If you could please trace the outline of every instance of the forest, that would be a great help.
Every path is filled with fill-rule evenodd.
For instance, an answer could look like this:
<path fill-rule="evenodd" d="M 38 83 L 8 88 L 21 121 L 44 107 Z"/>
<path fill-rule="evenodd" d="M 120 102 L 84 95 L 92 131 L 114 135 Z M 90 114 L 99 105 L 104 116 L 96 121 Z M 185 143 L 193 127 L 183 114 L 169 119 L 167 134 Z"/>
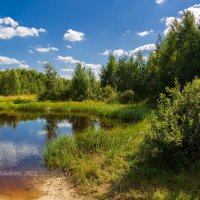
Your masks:
<path fill-rule="evenodd" d="M 90 100 L 101 101 L 99 100 L 117 101 L 124 103 L 128 103 L 147 98 L 154 101 L 159 97 L 160 93 L 165 92 L 165 87 L 173 87 L 176 79 L 182 87 L 188 82 L 192 81 L 197 76 L 199 76 L 200 72 L 199 68 L 200 62 L 200 28 L 198 24 L 196 24 L 194 16 L 190 12 L 186 12 L 181 23 L 175 20 L 166 38 L 162 38 L 160 34 L 156 43 L 156 49 L 149 56 L 147 61 L 145 61 L 141 53 L 138 53 L 137 57 L 121 57 L 118 59 L 111 55 L 109 56 L 107 64 L 102 67 L 100 74 L 100 80 L 97 80 L 91 70 L 86 69 L 79 64 L 77 65 L 71 81 L 61 78 L 54 67 L 48 63 L 44 65 L 45 71 L 45 75 L 34 70 L 14 69 L 10 70 L 0 71 L 0 95 L 7 95 L 32 94 L 38 94 L 40 99 L 59 100 L 72 100 L 77 101 Z"/>

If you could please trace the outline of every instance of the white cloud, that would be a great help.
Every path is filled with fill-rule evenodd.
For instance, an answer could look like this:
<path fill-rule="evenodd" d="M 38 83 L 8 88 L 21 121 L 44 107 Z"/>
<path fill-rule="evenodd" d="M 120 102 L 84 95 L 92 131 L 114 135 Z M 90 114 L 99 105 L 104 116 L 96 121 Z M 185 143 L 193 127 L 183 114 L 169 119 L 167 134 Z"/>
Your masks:
<path fill-rule="evenodd" d="M 77 60 L 76 61 L 73 57 L 69 56 L 63 57 L 64 56 L 59 56 L 55 59 L 62 62 L 63 62 L 67 64 L 74 64 L 83 63 L 81 61 Z"/>
<path fill-rule="evenodd" d="M 163 18 L 162 21 L 164 20 L 165 21 L 166 29 L 165 28 L 164 33 L 165 37 L 169 32 L 171 30 L 171 26 L 172 26 L 175 20 L 178 20 L 176 21 L 181 22 L 181 19 L 180 18 L 170 17 L 165 17 L 167 18 Z"/>
<path fill-rule="evenodd" d="M 149 30 L 151 31 L 147 31 L 139 32 L 137 34 L 138 36 L 143 37 L 148 35 L 154 32 L 153 30 Z"/>
<path fill-rule="evenodd" d="M 114 50 L 113 51 L 111 50 L 110 49 L 108 54 L 106 53 L 105 52 L 109 51 L 107 50 L 106 49 L 104 53 L 99 54 L 101 55 L 108 56 L 110 53 L 114 55 L 115 56 L 120 56 L 125 55 L 129 56 L 134 55 L 134 56 L 138 54 L 137 53 L 141 52 L 146 53 L 148 53 L 154 50 L 155 50 L 156 46 L 155 44 L 145 44 L 147 45 L 140 46 L 132 50 L 126 51 L 122 49 Z"/>
<path fill-rule="evenodd" d="M 169 32 L 171 28 L 171 25 L 173 25 L 173 23 L 176 19 L 179 23 L 183 20 L 179 17 L 171 17 L 173 16 L 169 17 L 161 18 L 160 22 L 161 20 L 161 22 L 165 22 L 166 28 L 164 31 L 164 35 L 167 35 Z M 184 15 L 182 14 L 186 11 L 190 11 L 193 14 L 195 18 L 197 23 L 199 23 L 200 17 L 200 4 L 196 4 L 188 8 L 183 10 L 184 11 L 179 11 L 178 15 L 179 14 L 180 15 Z"/>
<path fill-rule="evenodd" d="M 4 17 L 6 18 L 0 18 L 0 24 L 8 25 L 12 25 L 10 26 L 14 27 L 18 26 L 18 22 L 14 21 L 13 19 L 9 17 Z"/>
<path fill-rule="evenodd" d="M 85 36 L 85 34 L 81 32 L 76 31 L 71 29 L 67 30 L 67 31 L 64 35 L 64 39 L 71 42 L 75 42 L 84 40 Z"/>
<path fill-rule="evenodd" d="M 46 53 L 55 51 L 59 51 L 59 49 L 55 47 L 45 47 L 47 48 L 39 47 L 35 47 L 35 50 L 38 52 L 42 53 Z"/>
<path fill-rule="evenodd" d="M 77 60 L 70 56 L 62 57 L 64 56 L 59 56 L 55 59 L 57 60 L 65 63 L 68 64 L 73 65 L 69 67 L 69 65 L 67 68 L 61 69 L 61 71 L 66 73 L 67 74 L 62 74 L 60 75 L 64 78 L 71 79 L 72 75 L 73 75 L 74 69 L 76 64 L 79 63 L 84 67 L 88 69 L 92 69 L 91 70 L 95 75 L 98 79 L 98 75 L 100 71 L 100 68 L 103 66 L 99 64 L 94 64 L 88 63 L 78 60 Z"/>
<path fill-rule="evenodd" d="M 33 27 L 31 28 L 26 27 L 22 26 L 19 26 L 18 22 L 14 21 L 13 19 L 9 17 L 4 17 L 6 18 L 0 18 L 0 39 L 10 39 L 14 37 L 35 37 L 33 36 L 38 37 L 40 33 L 46 32 L 46 30 L 42 28 L 37 29 Z"/>
<path fill-rule="evenodd" d="M 61 71 L 68 72 L 74 72 L 74 69 L 72 68 L 67 68 L 65 69 L 61 69 Z"/>
<path fill-rule="evenodd" d="M 114 56 L 118 56 L 119 57 L 125 54 L 125 51 L 122 49 L 117 49 L 119 50 L 114 50 L 113 53 Z"/>
<path fill-rule="evenodd" d="M 156 3 L 160 5 L 166 2 L 168 0 L 156 0 Z"/>
<path fill-rule="evenodd" d="M 83 64 L 83 66 L 89 69 L 94 70 L 101 70 L 99 69 L 103 66 L 100 64 L 89 64 L 85 63 L 87 64 Z"/>
<path fill-rule="evenodd" d="M 181 14 L 182 15 L 184 11 L 190 11 L 192 14 L 193 12 L 193 14 L 195 17 L 197 22 L 199 22 L 200 18 L 200 4 L 196 4 L 184 10 L 179 12 L 179 14 Z"/>
<path fill-rule="evenodd" d="M 71 64 L 75 65 L 79 63 L 83 65 L 81 66 L 87 67 L 85 68 L 89 68 L 93 70 L 98 70 L 102 67 L 101 66 L 100 64 L 92 64 L 88 63 L 78 60 L 77 60 L 70 56 L 62 57 L 64 56 L 59 56 L 55 59 L 62 62 L 63 62 L 67 64 Z M 68 70 L 67 68 L 66 70 Z"/>
<path fill-rule="evenodd" d="M 3 56 L 0 56 L 0 65 L 17 65 L 21 68 L 23 68 L 28 69 L 29 67 L 24 61 L 20 61 L 14 58 L 7 57 Z"/>
<path fill-rule="evenodd" d="M 111 55 L 109 54 L 113 51 L 111 50 L 106 49 L 104 52 L 99 54 L 100 55 L 106 56 Z"/>
<path fill-rule="evenodd" d="M 37 64 L 40 64 L 44 65 L 48 63 L 48 61 L 46 60 L 42 61 L 37 61 Z"/>
<path fill-rule="evenodd" d="M 68 45 L 66 45 L 66 48 L 71 49 L 72 49 L 72 46 Z"/>
<path fill-rule="evenodd" d="M 155 50 L 156 46 L 155 44 L 147 44 L 136 48 L 135 49 L 128 52 L 129 55 L 134 55 L 140 52 L 150 52 Z"/>
<path fill-rule="evenodd" d="M 8 65 L 17 64 L 21 64 L 21 61 L 18 60 L 14 58 L 4 57 L 6 56 L 0 56 L 0 64 L 3 65 Z"/>
<path fill-rule="evenodd" d="M 25 64 L 20 64 L 19 67 L 23 69 L 27 69 L 30 68 L 29 65 Z"/>

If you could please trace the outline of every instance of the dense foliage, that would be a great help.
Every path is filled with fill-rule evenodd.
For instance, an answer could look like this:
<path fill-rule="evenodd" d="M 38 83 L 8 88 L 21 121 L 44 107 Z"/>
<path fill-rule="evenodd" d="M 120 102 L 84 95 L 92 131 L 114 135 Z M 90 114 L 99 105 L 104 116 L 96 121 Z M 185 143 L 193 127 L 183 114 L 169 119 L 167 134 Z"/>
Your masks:
<path fill-rule="evenodd" d="M 166 164 L 172 167 L 177 167 L 190 166 L 196 162 L 200 159 L 200 79 L 195 79 L 192 83 L 188 83 L 183 90 L 180 89 L 180 85 L 176 83 L 175 87 L 171 89 L 167 88 L 167 96 L 162 93 L 159 103 L 159 114 L 154 116 L 152 123 L 151 130 L 147 136 L 145 144 L 146 151 L 148 159 L 152 160 L 156 159 L 159 163 Z"/>
<path fill-rule="evenodd" d="M 37 94 L 45 90 L 45 76 L 43 73 L 39 73 L 35 70 L 15 69 L 10 70 L 0 71 L 0 95 L 10 95 L 29 94 Z"/>
<path fill-rule="evenodd" d="M 67 81 L 59 76 L 57 72 L 53 66 L 48 63 L 47 62 L 44 66 L 45 70 L 45 80 L 44 82 L 45 86 L 45 90 L 39 94 L 39 99 L 42 100 L 59 100 L 64 98 L 64 94 L 67 86 L 68 81 Z"/>
<path fill-rule="evenodd" d="M 158 98 L 160 93 L 165 91 L 165 87 L 173 87 L 176 79 L 178 80 L 182 87 L 188 82 L 192 81 L 195 76 L 199 76 L 200 72 L 199 68 L 200 64 L 200 26 L 196 22 L 194 16 L 189 12 L 185 12 L 181 21 L 175 20 L 171 26 L 170 30 L 165 39 L 163 39 L 159 35 L 155 51 L 151 53 L 146 63 L 140 52 L 137 57 L 127 57 L 121 58 L 117 61 L 112 55 L 110 56 L 107 64 L 102 69 L 100 74 L 101 80 L 101 85 L 104 86 L 109 85 L 117 89 L 118 92 L 123 92 L 127 90 L 131 90 L 141 97 L 150 97 L 154 96 Z"/>

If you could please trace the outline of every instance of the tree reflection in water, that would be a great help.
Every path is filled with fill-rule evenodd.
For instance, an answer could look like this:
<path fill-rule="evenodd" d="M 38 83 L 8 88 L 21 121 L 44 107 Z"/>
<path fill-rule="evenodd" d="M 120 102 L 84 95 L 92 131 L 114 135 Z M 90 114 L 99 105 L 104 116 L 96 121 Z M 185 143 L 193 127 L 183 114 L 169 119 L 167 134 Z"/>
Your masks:
<path fill-rule="evenodd" d="M 71 124 L 71 133 L 80 133 L 84 131 L 85 129 L 90 128 L 104 128 L 109 129 L 113 127 L 117 123 L 119 123 L 119 121 L 106 119 L 104 118 L 99 118 L 87 115 L 59 113 L 51 112 L 46 113 L 44 112 L 21 112 L 17 111 L 17 112 L 12 111 L 8 112 L 2 111 L 0 113 L 0 127 L 5 126 L 13 127 L 15 129 L 20 121 L 32 121 L 40 119 L 44 119 L 45 120 L 45 124 L 43 129 L 46 133 L 47 139 L 52 139 L 58 136 L 59 134 L 59 129 L 58 125 L 59 123 L 63 123 L 65 121 L 69 124 Z"/>

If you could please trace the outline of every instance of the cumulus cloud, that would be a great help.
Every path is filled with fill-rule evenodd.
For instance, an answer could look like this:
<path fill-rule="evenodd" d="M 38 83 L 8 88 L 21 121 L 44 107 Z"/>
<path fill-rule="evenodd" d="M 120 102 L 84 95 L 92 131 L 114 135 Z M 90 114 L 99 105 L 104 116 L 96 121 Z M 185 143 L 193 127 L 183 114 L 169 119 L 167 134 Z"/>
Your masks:
<path fill-rule="evenodd" d="M 91 70 L 95 75 L 98 79 L 98 75 L 100 71 L 100 68 L 103 66 L 99 64 L 94 64 L 88 63 L 78 60 L 77 60 L 70 56 L 65 56 L 67 57 L 62 56 L 59 56 L 55 59 L 62 62 L 63 62 L 67 64 L 69 64 L 72 66 L 69 66 L 66 68 L 61 69 L 62 74 L 60 75 L 64 78 L 71 79 L 72 76 L 74 71 L 75 65 L 79 63 L 84 67 L 88 69 L 92 69 Z M 62 73 L 64 72 L 65 74 Z"/>
<path fill-rule="evenodd" d="M 156 3 L 160 5 L 166 2 L 168 0 L 156 0 Z"/>
<path fill-rule="evenodd" d="M 114 56 L 118 56 L 119 57 L 125 54 L 125 51 L 122 49 L 117 49 L 119 50 L 114 50 L 113 53 Z"/>
<path fill-rule="evenodd" d="M 88 63 L 78 60 L 77 60 L 70 56 L 65 56 L 67 57 L 61 56 L 59 56 L 55 59 L 62 62 L 63 62 L 67 64 L 70 64 L 75 65 L 79 63 L 83 65 L 81 66 L 83 66 L 89 69 L 96 70 L 101 68 L 101 65 L 99 64 L 92 64 Z M 63 70 L 65 70 L 64 68 Z M 68 70 L 67 68 L 66 70 Z"/>
<path fill-rule="evenodd" d="M 182 14 L 186 11 L 190 11 L 193 14 L 195 18 L 197 23 L 199 23 L 200 17 L 200 4 L 196 4 L 188 8 L 178 12 L 179 15 L 184 15 Z M 180 22 L 183 20 L 179 17 L 175 17 L 171 16 L 172 17 L 166 17 L 161 19 L 161 22 L 165 22 L 166 28 L 164 31 L 164 35 L 167 35 L 171 28 L 171 26 L 174 22 L 176 19 L 179 23 Z"/>
<path fill-rule="evenodd" d="M 122 49 L 114 50 L 113 51 L 111 50 L 107 51 L 109 50 L 106 50 L 102 53 L 100 55 L 108 56 L 110 54 L 114 54 L 112 55 L 117 56 L 119 57 L 125 55 L 130 56 L 134 55 L 132 56 L 136 56 L 139 52 L 148 53 L 154 50 L 155 50 L 156 46 L 155 44 L 145 44 L 147 45 L 140 46 L 132 50 L 126 51 Z"/>
<path fill-rule="evenodd" d="M 165 28 L 164 32 L 165 37 L 169 32 L 171 29 L 171 27 L 176 20 L 179 22 L 181 22 L 181 19 L 180 18 L 172 17 L 168 17 L 161 19 L 165 21 L 166 29 Z"/>
<path fill-rule="evenodd" d="M 30 68 L 29 65 L 25 64 L 20 64 L 19 67 L 23 69 L 29 69 Z"/>
<path fill-rule="evenodd" d="M 4 17 L 6 18 L 0 18 L 0 24 L 8 25 L 12 25 L 10 26 L 14 27 L 18 26 L 18 22 L 14 21 L 13 19 L 9 17 Z"/>
<path fill-rule="evenodd" d="M 38 52 L 43 53 L 47 53 L 55 51 L 59 51 L 59 49 L 55 47 L 45 47 L 47 48 L 41 47 L 35 47 L 35 50 Z"/>
<path fill-rule="evenodd" d="M 155 50 L 156 46 L 155 44 L 147 44 L 136 48 L 135 49 L 128 52 L 129 55 L 134 55 L 140 52 L 150 52 L 154 50 Z"/>
<path fill-rule="evenodd" d="M 29 67 L 24 61 L 20 61 L 14 58 L 12 58 L 4 56 L 0 56 L 0 65 L 17 65 L 21 68 L 23 68 L 28 69 Z"/>
<path fill-rule="evenodd" d="M 83 63 L 81 61 L 77 60 L 70 56 L 59 56 L 55 59 L 62 62 L 63 62 L 67 64 L 74 64 Z"/>
<path fill-rule="evenodd" d="M 40 33 L 42 33 L 46 32 L 46 30 L 42 28 L 40 28 L 38 29 L 33 27 L 31 28 L 23 26 L 19 26 L 19 23 L 15 21 L 11 18 L 10 17 L 6 17 L 4 18 L 0 18 L 0 39 L 4 39 L 4 40 L 13 38 L 14 37 L 22 37 L 20 38 L 27 37 L 38 37 Z"/>
<path fill-rule="evenodd" d="M 193 14 L 195 17 L 197 22 L 199 22 L 200 18 L 200 4 L 196 4 L 184 10 L 179 12 L 179 14 L 181 14 L 182 15 L 184 11 L 190 11 L 192 14 L 193 12 Z"/>
<path fill-rule="evenodd" d="M 0 56 L 0 64 L 5 65 L 20 64 L 21 64 L 21 61 L 18 60 L 14 58 L 4 57 L 6 56 Z"/>
<path fill-rule="evenodd" d="M 85 34 L 81 32 L 76 31 L 71 29 L 67 30 L 67 31 L 64 35 L 64 39 L 71 42 L 76 42 L 81 41 L 85 39 Z"/>
<path fill-rule="evenodd" d="M 155 31 L 152 30 L 148 31 L 138 32 L 137 35 L 141 37 L 144 37 L 154 32 Z"/>
<path fill-rule="evenodd" d="M 100 55 L 106 56 L 111 55 L 109 54 L 113 51 L 111 50 L 106 49 L 104 52 L 99 54 Z"/>

